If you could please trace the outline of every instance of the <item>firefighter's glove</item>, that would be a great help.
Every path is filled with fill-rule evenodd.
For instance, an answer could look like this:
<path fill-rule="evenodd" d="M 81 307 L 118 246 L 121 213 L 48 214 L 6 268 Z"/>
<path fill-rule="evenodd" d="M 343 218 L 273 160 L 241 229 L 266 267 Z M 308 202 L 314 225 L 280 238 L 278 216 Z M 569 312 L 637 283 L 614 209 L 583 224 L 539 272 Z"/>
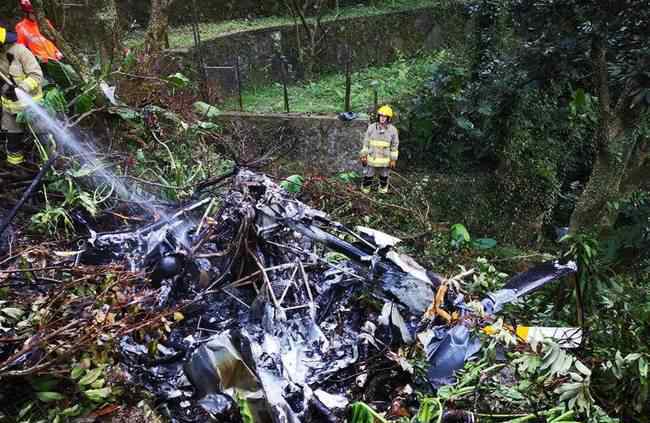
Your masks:
<path fill-rule="evenodd" d="M 367 156 L 361 156 L 360 160 L 362 165 L 365 167 L 365 165 L 366 167 L 368 163 L 368 159 Z"/>
<path fill-rule="evenodd" d="M 396 161 L 394 160 L 390 160 L 389 164 L 389 168 L 391 169 L 395 169 L 396 167 Z"/>
<path fill-rule="evenodd" d="M 32 91 L 33 87 L 26 83 L 22 82 L 22 83 L 17 84 L 17 88 L 21 90 L 26 93 L 30 93 Z"/>

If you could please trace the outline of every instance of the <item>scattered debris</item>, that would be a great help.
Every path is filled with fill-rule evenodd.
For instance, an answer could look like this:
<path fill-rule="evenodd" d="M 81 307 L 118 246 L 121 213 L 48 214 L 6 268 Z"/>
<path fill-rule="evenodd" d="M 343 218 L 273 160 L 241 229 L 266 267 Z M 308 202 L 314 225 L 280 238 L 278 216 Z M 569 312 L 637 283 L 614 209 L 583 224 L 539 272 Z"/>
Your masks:
<path fill-rule="evenodd" d="M 117 303 L 117 309 L 139 310 L 130 316 L 108 318 L 115 309 L 103 310 L 93 326 L 99 332 L 112 334 L 121 355 L 120 364 L 126 381 L 154 393 L 162 404 L 161 410 L 174 421 L 205 421 L 208 415 L 219 421 L 242 421 L 242 409 L 258 422 L 343 421 L 348 405 L 355 399 L 371 395 L 401 416 L 405 410 L 391 395 L 407 388 L 415 372 L 402 351 L 420 341 L 431 364 L 427 376 L 434 388 L 453 382 L 455 373 L 482 348 L 478 330 L 489 334 L 497 312 L 505 305 L 575 270 L 575 264 L 547 263 L 514 278 L 474 307 L 456 286 L 463 275 L 447 280 L 429 271 L 395 249 L 400 240 L 369 228 L 351 229 L 295 199 L 264 175 L 240 168 L 226 191 L 208 193 L 207 197 L 163 215 L 159 221 L 135 229 L 108 233 L 92 233 L 75 253 L 60 259 L 84 266 L 123 268 L 122 275 L 129 275 L 130 296 Z M 16 351 L 0 350 L 0 372 L 18 372 L 34 363 L 43 338 Z M 79 320 L 61 326 L 48 336 L 77 331 L 90 322 Z M 442 421 L 474 421 L 471 413 L 449 411 Z M 548 335 L 550 328 L 528 332 L 530 339 Z M 166 330 L 153 334 L 142 330 L 160 325 Z M 146 276 L 152 282 L 139 289 L 134 285 Z"/>

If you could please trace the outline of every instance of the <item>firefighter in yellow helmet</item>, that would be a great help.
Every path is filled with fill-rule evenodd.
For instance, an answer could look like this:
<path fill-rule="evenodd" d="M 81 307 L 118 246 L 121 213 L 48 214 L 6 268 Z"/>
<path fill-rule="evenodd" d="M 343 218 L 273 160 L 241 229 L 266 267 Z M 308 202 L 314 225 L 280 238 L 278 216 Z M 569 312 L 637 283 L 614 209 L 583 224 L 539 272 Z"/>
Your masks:
<path fill-rule="evenodd" d="M 24 160 L 23 152 L 24 134 L 23 128 L 16 121 L 17 114 L 25 110 L 26 105 L 17 98 L 16 89 L 20 89 L 32 97 L 33 101 L 40 101 L 43 97 L 41 86 L 43 75 L 41 68 L 33 53 L 24 46 L 16 43 L 17 37 L 15 33 L 9 31 L 7 26 L 0 24 L 0 83 L 2 87 L 0 91 L 0 97 L 2 108 L 1 122 L 2 136 L 6 142 L 7 162 L 12 165 L 20 165 Z"/>
<path fill-rule="evenodd" d="M 363 147 L 360 153 L 360 158 L 361 162 L 364 167 L 364 176 L 361 189 L 365 193 L 369 193 L 374 179 L 375 175 L 379 175 L 379 193 L 388 193 L 388 178 L 390 169 L 394 169 L 398 158 L 399 139 L 396 127 L 390 123 L 394 115 L 392 108 L 388 105 L 384 105 L 378 109 L 377 113 L 378 117 L 378 122 L 370 124 L 365 134 L 363 141 Z"/>

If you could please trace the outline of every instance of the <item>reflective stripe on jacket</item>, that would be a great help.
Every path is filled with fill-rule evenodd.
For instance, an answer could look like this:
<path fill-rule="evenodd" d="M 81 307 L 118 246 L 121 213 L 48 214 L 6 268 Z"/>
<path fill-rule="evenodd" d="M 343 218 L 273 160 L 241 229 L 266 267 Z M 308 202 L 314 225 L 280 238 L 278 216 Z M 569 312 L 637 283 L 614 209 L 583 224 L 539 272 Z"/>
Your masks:
<path fill-rule="evenodd" d="M 34 55 L 24 46 L 20 44 L 14 44 L 0 48 L 0 71 L 3 73 L 12 77 L 18 87 L 30 95 L 34 101 L 40 101 L 43 97 L 41 86 L 43 79 L 43 74 L 40 66 Z M 19 101 L 14 101 L 8 98 L 3 95 L 1 99 L 3 110 L 14 115 L 25 110 L 26 105 Z"/>
<path fill-rule="evenodd" d="M 388 124 L 382 127 L 379 123 L 374 123 L 369 126 L 365 134 L 363 142 L 363 147 L 359 156 L 367 156 L 369 166 L 378 167 L 388 167 L 391 160 L 396 161 L 398 158 L 399 138 L 397 129 L 392 124 Z"/>
<path fill-rule="evenodd" d="M 46 62 L 49 60 L 56 60 L 60 61 L 63 57 L 63 55 L 55 45 L 48 39 L 42 35 L 37 22 L 26 18 L 18 23 L 15 28 L 18 40 L 17 42 L 26 46 L 37 57 L 42 61 Z M 48 25 L 51 25 L 48 20 Z"/>

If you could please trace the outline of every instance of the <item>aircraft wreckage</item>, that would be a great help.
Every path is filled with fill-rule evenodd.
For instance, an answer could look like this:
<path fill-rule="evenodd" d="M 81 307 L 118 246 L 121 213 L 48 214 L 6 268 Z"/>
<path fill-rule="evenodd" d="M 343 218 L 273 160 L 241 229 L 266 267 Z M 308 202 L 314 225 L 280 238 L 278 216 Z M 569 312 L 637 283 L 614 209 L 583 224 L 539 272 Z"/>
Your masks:
<path fill-rule="evenodd" d="M 400 347 L 422 343 L 430 366 L 426 377 L 434 388 L 454 382 L 454 373 L 480 352 L 481 344 L 476 329 L 489 327 L 502 306 L 576 270 L 575 263 L 548 262 L 509 280 L 504 287 L 481 300 L 480 314 L 449 281 L 429 271 L 396 250 L 397 238 L 368 228 L 349 228 L 295 199 L 266 176 L 245 169 L 237 171 L 229 188 L 215 196 L 204 198 L 162 218 L 157 222 L 129 231 L 95 234 L 87 240 L 80 262 L 94 264 L 126 262 L 133 271 L 146 271 L 158 291 L 155 307 L 162 308 L 190 300 L 191 304 L 184 309 L 185 317 L 158 346 L 153 356 L 145 341 L 129 335 L 120 340 L 121 365 L 132 382 L 154 393 L 172 421 L 205 421 L 208 414 L 218 421 L 240 421 L 238 401 L 246 400 L 256 422 L 276 422 L 343 421 L 350 399 L 369 389 L 379 389 L 390 381 L 372 378 L 376 363 L 391 363 L 406 375 L 413 371 L 407 362 L 394 353 Z M 581 332 L 565 330 L 560 334 L 567 348 L 579 344 Z M 369 294 L 382 310 L 374 312 L 362 303 Z M 547 336 L 552 329 L 537 328 L 535 336 Z"/>

